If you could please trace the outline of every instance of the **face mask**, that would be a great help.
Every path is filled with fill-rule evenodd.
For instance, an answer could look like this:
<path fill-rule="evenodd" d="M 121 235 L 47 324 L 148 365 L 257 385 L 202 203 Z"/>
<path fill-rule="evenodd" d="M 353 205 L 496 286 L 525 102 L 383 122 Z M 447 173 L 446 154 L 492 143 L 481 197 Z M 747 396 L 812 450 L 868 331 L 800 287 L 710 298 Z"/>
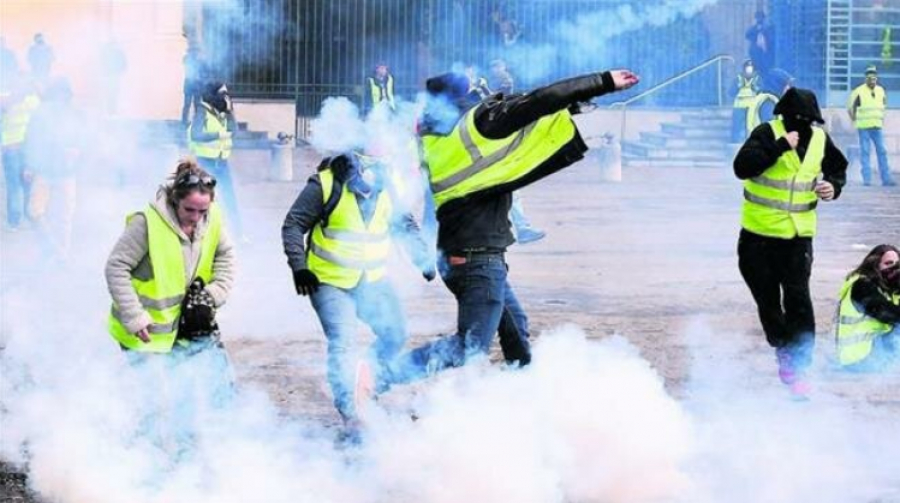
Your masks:
<path fill-rule="evenodd" d="M 212 99 L 210 105 L 218 111 L 223 112 L 227 110 L 227 103 L 226 94 L 222 93 L 217 93 Z"/>
<path fill-rule="evenodd" d="M 745 73 L 748 75 L 752 75 L 754 72 L 754 68 L 751 66 L 749 66 L 745 68 Z"/>
<path fill-rule="evenodd" d="M 881 271 L 881 273 L 885 280 L 887 284 L 896 287 L 900 287 L 900 263 L 892 267 Z"/>

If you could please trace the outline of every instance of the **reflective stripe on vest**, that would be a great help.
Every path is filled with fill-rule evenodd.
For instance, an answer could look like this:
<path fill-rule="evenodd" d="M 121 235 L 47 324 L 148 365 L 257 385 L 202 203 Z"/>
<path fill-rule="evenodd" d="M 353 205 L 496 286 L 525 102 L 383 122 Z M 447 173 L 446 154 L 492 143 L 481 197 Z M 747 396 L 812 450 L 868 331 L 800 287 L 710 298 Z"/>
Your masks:
<path fill-rule="evenodd" d="M 850 365 L 860 362 L 870 355 L 876 338 L 892 331 L 894 327 L 890 324 L 884 323 L 858 310 L 851 297 L 852 286 L 859 279 L 859 275 L 854 275 L 845 282 L 840 291 L 840 303 L 836 328 L 836 342 L 839 364 L 844 365 Z M 881 293 L 895 305 L 900 305 L 900 294 L 888 295 Z"/>
<path fill-rule="evenodd" d="M 151 342 L 145 343 L 127 330 L 123 324 L 118 307 L 113 303 L 109 319 L 109 327 L 112 337 L 123 346 L 134 351 L 165 353 L 171 351 L 176 339 L 182 301 L 187 287 L 182 246 L 180 238 L 169 222 L 163 218 L 153 205 L 142 212 L 147 221 L 148 237 L 148 253 L 153 276 L 145 281 L 132 275 L 132 284 L 141 304 L 152 320 L 148 330 L 151 335 Z M 212 266 L 221 231 L 221 214 L 217 205 L 212 203 L 208 215 L 208 225 L 200 247 L 200 257 L 194 277 L 201 277 L 208 285 L 213 277 Z"/>
<path fill-rule="evenodd" d="M 734 108 L 750 108 L 753 106 L 756 93 L 754 89 L 758 81 L 758 76 L 755 75 L 750 78 L 746 78 L 743 74 L 737 77 L 738 81 L 738 91 L 735 97 L 733 105 Z"/>
<path fill-rule="evenodd" d="M 232 138 L 223 139 L 219 138 L 204 142 L 200 142 L 192 140 L 191 135 L 192 128 L 197 125 L 191 123 L 187 129 L 187 139 L 190 151 L 198 157 L 217 159 L 229 159 L 232 148 Z M 203 133 L 215 134 L 217 135 L 222 132 L 227 132 L 227 120 L 224 114 L 220 114 L 214 110 L 206 103 L 200 103 L 204 110 L 204 116 Z"/>
<path fill-rule="evenodd" d="M 371 77 L 368 78 L 371 100 L 373 106 L 378 104 L 383 101 L 387 101 L 391 108 L 394 108 L 394 102 L 393 79 L 392 75 L 387 75 L 386 81 L 383 87 L 379 85 L 375 78 Z"/>
<path fill-rule="evenodd" d="M 565 110 L 543 117 L 503 139 L 493 140 L 483 137 L 474 125 L 474 107 L 459 120 L 451 133 L 445 136 L 427 135 L 422 137 L 423 154 L 435 203 L 438 208 L 448 201 L 459 198 L 493 187 L 519 180 L 539 167 L 575 137 L 577 130 L 569 112 Z"/>
<path fill-rule="evenodd" d="M 762 107 L 767 101 L 770 102 L 775 106 L 779 100 L 777 96 L 769 93 L 761 93 L 754 97 L 751 105 L 748 109 L 746 120 L 747 136 L 749 136 L 755 128 L 759 126 L 763 121 L 760 115 Z"/>
<path fill-rule="evenodd" d="M 2 145 L 3 147 L 24 143 L 28 125 L 35 109 L 39 106 L 40 101 L 36 94 L 30 94 L 17 103 L 13 104 L 2 116 Z"/>
<path fill-rule="evenodd" d="M 366 281 L 375 281 L 384 277 L 390 248 L 389 228 L 393 205 L 391 198 L 387 190 L 382 190 L 376 197 L 374 211 L 367 225 L 363 220 L 356 196 L 343 183 L 340 199 L 329 217 L 326 228 L 321 221 L 313 227 L 307 257 L 307 266 L 323 283 L 340 288 L 349 289 L 355 287 L 364 277 Z M 323 196 L 323 203 L 328 201 L 334 188 L 333 171 L 327 169 L 319 173 Z"/>
<path fill-rule="evenodd" d="M 885 92 L 883 87 L 876 85 L 874 89 L 870 89 L 865 83 L 855 89 L 851 95 L 851 101 L 855 103 L 855 97 L 859 97 L 859 105 L 856 109 L 855 116 L 855 127 L 858 129 L 865 129 L 882 128 L 885 110 Z"/>
<path fill-rule="evenodd" d="M 742 226 L 753 233 L 765 236 L 788 239 L 798 236 L 809 237 L 816 235 L 816 210 L 818 198 L 814 190 L 824 156 L 825 142 L 825 133 L 820 129 L 813 126 L 812 135 L 805 157 L 802 162 L 794 149 L 782 154 L 775 163 L 759 176 L 744 181 L 744 200 L 742 214 Z M 786 132 L 782 120 L 774 120 L 769 122 L 776 140 L 784 136 Z"/>

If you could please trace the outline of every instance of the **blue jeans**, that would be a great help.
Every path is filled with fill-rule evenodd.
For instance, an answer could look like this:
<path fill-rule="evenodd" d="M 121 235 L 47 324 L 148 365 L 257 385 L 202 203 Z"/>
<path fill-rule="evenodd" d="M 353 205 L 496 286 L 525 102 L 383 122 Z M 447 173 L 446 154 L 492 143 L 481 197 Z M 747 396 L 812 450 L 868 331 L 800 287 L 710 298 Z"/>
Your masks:
<path fill-rule="evenodd" d="M 242 224 L 233 181 L 230 171 L 230 167 L 227 160 L 198 157 L 198 161 L 201 167 L 214 177 L 216 178 L 216 200 L 223 205 L 225 212 L 225 221 L 228 225 L 228 227 L 234 237 L 239 239 L 244 236 Z"/>
<path fill-rule="evenodd" d="M 488 354 L 495 334 L 499 332 L 500 343 L 505 360 L 511 364 L 527 365 L 531 359 L 527 316 L 521 307 L 507 279 L 507 266 L 502 253 L 487 253 L 483 254 L 467 254 L 464 264 L 450 265 L 448 258 L 441 259 L 440 267 L 443 280 L 456 299 L 458 307 L 457 332 L 415 349 L 398 360 L 392 375 L 393 382 L 407 382 L 421 378 L 445 368 L 461 366 L 471 357 Z"/>
<path fill-rule="evenodd" d="M 21 223 L 22 218 L 26 213 L 30 196 L 30 183 L 26 183 L 23 179 L 23 173 L 25 169 L 24 154 L 21 147 L 4 147 L 2 151 L 3 164 L 7 195 L 7 222 L 10 227 L 18 227 Z"/>
<path fill-rule="evenodd" d="M 384 382 L 383 374 L 400 352 L 408 336 L 406 321 L 398 297 L 389 281 L 383 279 L 372 283 L 362 282 L 352 289 L 344 289 L 325 284 L 320 285 L 319 289 L 311 295 L 311 302 L 318 316 L 328 342 L 328 362 L 327 377 L 333 395 L 334 405 L 344 419 L 356 418 L 353 393 L 355 375 L 354 342 L 357 337 L 359 319 L 370 327 L 375 335 L 369 358 L 373 361 L 377 382 Z"/>
<path fill-rule="evenodd" d="M 201 422 L 208 416 L 203 412 L 222 410 L 232 402 L 235 393 L 233 371 L 225 349 L 218 340 L 210 337 L 193 340 L 183 345 L 176 343 L 171 352 L 163 354 L 125 351 L 130 364 L 139 372 L 140 384 L 147 387 L 136 390 L 147 394 L 145 403 L 149 403 L 141 420 L 139 431 L 144 434 L 156 445 L 169 452 L 175 462 L 181 460 L 195 448 L 196 434 Z"/>
<path fill-rule="evenodd" d="M 858 129 L 860 152 L 861 171 L 864 184 L 869 185 L 871 181 L 870 148 L 870 141 L 875 147 L 876 155 L 882 184 L 888 185 L 892 183 L 892 179 L 887 159 L 887 155 L 883 138 L 882 128 Z"/>

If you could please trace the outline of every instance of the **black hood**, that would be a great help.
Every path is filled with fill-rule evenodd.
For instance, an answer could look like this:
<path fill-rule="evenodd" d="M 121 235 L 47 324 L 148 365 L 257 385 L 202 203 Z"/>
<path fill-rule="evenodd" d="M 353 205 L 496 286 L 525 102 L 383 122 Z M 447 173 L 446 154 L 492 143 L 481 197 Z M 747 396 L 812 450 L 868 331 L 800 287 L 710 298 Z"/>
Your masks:
<path fill-rule="evenodd" d="M 815 95 L 812 91 L 796 88 L 790 88 L 782 97 L 776 105 L 773 113 L 791 120 L 798 119 L 821 124 L 825 123 Z"/>

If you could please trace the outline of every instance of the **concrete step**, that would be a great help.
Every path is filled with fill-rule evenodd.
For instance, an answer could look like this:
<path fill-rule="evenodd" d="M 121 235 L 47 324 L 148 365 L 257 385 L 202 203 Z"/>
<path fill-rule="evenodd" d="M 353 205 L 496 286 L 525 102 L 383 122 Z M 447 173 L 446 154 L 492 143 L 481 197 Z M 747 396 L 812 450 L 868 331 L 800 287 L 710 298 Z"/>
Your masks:
<path fill-rule="evenodd" d="M 730 128 L 732 121 L 731 116 L 726 117 L 694 115 L 684 116 L 683 114 L 681 124 L 702 127 L 714 127 L 718 128 L 722 127 L 726 127 Z"/>
<path fill-rule="evenodd" d="M 715 149 L 702 149 L 696 148 L 686 149 L 672 149 L 648 147 L 640 144 L 623 144 L 623 157 L 633 158 L 666 159 L 683 159 L 704 160 L 719 161 L 729 159 L 730 157 L 729 151 L 723 148 Z"/>
<path fill-rule="evenodd" d="M 623 168 L 701 168 L 724 169 L 730 169 L 731 162 L 706 160 L 670 159 L 649 159 L 627 158 L 623 157 Z"/>
<path fill-rule="evenodd" d="M 732 113 L 731 107 L 716 107 L 714 108 L 709 108 L 686 110 L 681 113 L 682 118 L 730 118 Z"/>
<path fill-rule="evenodd" d="M 692 138 L 710 138 L 717 139 L 724 142 L 730 137 L 730 128 L 718 127 L 700 127 L 691 125 L 663 123 L 661 127 L 662 132 L 667 133 L 673 136 Z"/>
<path fill-rule="evenodd" d="M 640 141 L 631 143 L 639 143 L 660 148 L 725 148 L 725 144 L 721 139 L 717 138 L 712 141 L 708 138 L 702 137 L 681 137 L 659 132 L 642 132 Z"/>

